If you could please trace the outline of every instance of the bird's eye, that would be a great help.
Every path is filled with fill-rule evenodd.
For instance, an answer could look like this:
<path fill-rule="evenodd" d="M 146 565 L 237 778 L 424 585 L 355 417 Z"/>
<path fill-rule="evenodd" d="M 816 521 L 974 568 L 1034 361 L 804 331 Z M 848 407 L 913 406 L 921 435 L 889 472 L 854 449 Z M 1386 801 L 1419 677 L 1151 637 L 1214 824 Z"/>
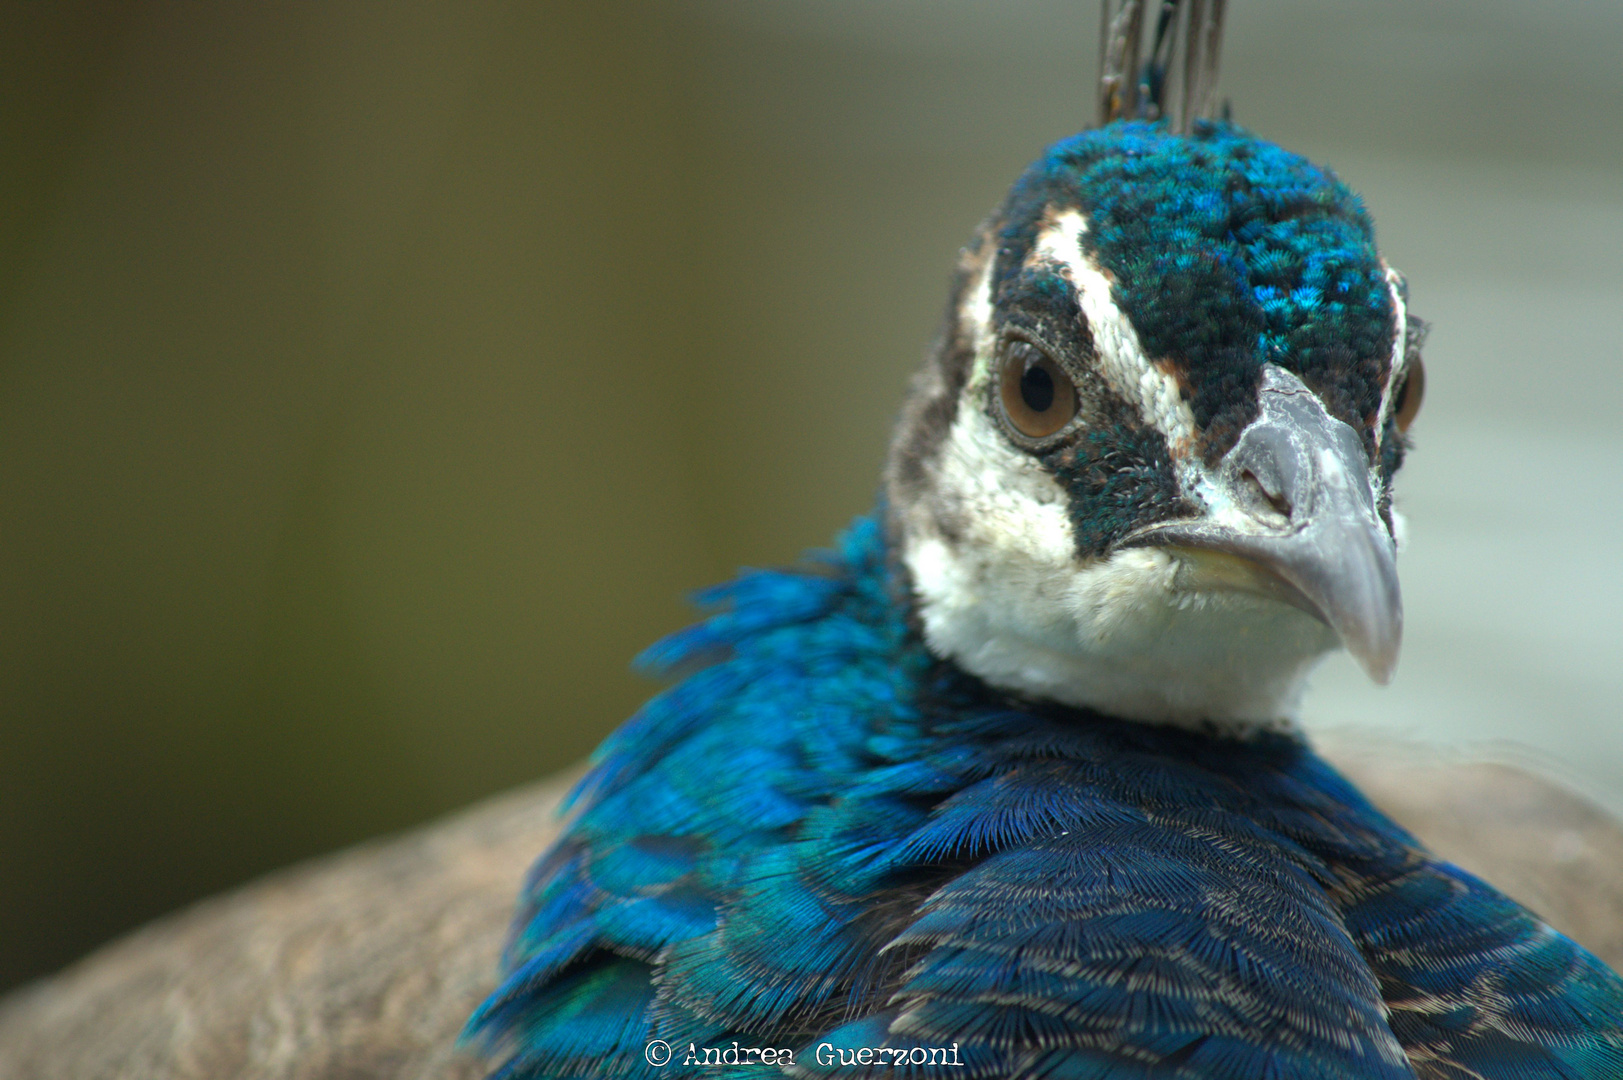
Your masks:
<path fill-rule="evenodd" d="M 1394 398 L 1392 409 L 1399 432 L 1406 433 L 1416 417 L 1423 399 L 1425 383 L 1424 365 L 1417 356 L 1408 368 Z"/>
<path fill-rule="evenodd" d="M 1000 378 L 1000 398 L 1006 417 L 1015 429 L 1029 438 L 1042 438 L 1061 430 L 1077 413 L 1077 393 L 1074 384 L 1057 363 L 1028 341 L 1015 340 L 1005 349 Z"/>

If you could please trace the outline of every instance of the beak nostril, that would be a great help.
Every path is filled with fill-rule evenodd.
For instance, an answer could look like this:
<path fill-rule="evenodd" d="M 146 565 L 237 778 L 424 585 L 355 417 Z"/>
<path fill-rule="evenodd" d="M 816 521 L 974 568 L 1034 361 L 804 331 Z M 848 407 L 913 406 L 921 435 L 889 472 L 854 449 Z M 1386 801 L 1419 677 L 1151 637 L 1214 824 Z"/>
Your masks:
<path fill-rule="evenodd" d="M 1242 477 L 1254 490 L 1258 497 L 1277 513 L 1287 519 L 1291 518 L 1293 508 L 1289 500 L 1282 492 L 1277 494 L 1270 490 L 1254 472 L 1248 469 L 1242 473 Z"/>

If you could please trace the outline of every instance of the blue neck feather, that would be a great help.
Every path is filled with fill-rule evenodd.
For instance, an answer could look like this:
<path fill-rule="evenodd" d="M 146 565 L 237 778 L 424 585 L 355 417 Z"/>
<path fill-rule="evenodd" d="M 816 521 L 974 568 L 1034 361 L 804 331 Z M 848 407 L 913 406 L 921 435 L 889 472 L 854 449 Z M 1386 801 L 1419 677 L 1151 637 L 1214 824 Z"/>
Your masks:
<path fill-rule="evenodd" d="M 606 741 L 573 799 L 573 820 L 527 881 L 501 985 L 470 1022 L 470 1032 L 508 1056 L 500 1077 L 653 1076 L 646 1045 L 788 1047 L 813 1072 L 816 1046 L 958 1047 L 968 1074 L 1229 1079 L 1415 1077 L 1410 1060 L 1451 1060 L 1486 1077 L 1623 1076 L 1620 984 L 1593 957 L 1475 878 L 1433 859 L 1297 739 L 1276 734 L 1240 741 L 1011 700 L 929 656 L 916 631 L 878 519 L 864 518 L 800 570 L 750 572 L 699 597 L 715 614 L 649 649 L 639 663 L 653 673 L 688 673 Z"/>

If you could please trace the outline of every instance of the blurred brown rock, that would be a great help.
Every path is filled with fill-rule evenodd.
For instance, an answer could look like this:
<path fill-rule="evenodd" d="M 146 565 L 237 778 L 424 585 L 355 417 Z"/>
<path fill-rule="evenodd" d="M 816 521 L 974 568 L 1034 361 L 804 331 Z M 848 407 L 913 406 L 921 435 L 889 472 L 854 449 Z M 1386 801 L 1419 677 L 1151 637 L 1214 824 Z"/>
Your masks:
<path fill-rule="evenodd" d="M 511 793 L 405 836 L 377 841 L 281 872 L 156 922 L 0 1003 L 0 1076 L 10 1080 L 299 1078 L 303 1080 L 461 1080 L 485 1075 L 481 1063 L 454 1047 L 461 1022 L 492 986 L 497 959 L 522 874 L 557 830 L 555 805 L 574 777 L 563 776 Z"/>
<path fill-rule="evenodd" d="M 483 1075 L 484 1065 L 454 1046 L 461 1022 L 490 987 L 519 879 L 556 830 L 555 808 L 570 776 L 525 788 L 400 838 L 379 841 L 283 872 L 160 921 L 104 948 L 76 965 L 0 1002 L 0 1077 L 16 1080 L 89 1080 L 93 1078 L 305 1080 L 462 1080 Z M 1618 967 L 1623 962 L 1623 829 L 1607 815 L 1555 784 L 1513 767 L 1448 761 L 1415 749 L 1346 736 L 1323 741 L 1323 748 L 1373 799 L 1443 856 L 1489 879 Z"/>

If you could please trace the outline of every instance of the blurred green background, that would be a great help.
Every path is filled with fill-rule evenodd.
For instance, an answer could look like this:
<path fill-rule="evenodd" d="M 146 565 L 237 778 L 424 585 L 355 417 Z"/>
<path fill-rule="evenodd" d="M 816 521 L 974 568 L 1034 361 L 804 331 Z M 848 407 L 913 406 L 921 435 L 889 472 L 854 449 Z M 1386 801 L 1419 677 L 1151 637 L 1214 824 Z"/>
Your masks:
<path fill-rule="evenodd" d="M 891 414 L 935 324 L 954 251 L 1039 147 L 1089 122 L 1096 14 L 1092 4 L 1046 0 L 641 0 L 160 4 L 134 0 L 0 6 L 0 935 L 0 988 L 58 966 L 126 927 L 286 862 L 423 820 L 577 760 L 650 690 L 626 670 L 633 652 L 687 618 L 682 595 L 743 565 L 786 562 L 870 505 Z M 1410 275 L 1414 309 L 1434 319 L 1427 404 L 1401 497 L 1414 533 L 1404 564 L 1409 643 L 1394 687 L 1376 693 L 1340 661 L 1327 666 L 1308 708 L 1317 723 L 1375 722 L 1408 735 L 1528 753 L 1614 807 L 1623 807 L 1620 701 L 1623 340 L 1623 5 L 1492 0 L 1234 0 L 1222 87 L 1241 122 L 1335 167 L 1368 197 L 1390 258 Z"/>

